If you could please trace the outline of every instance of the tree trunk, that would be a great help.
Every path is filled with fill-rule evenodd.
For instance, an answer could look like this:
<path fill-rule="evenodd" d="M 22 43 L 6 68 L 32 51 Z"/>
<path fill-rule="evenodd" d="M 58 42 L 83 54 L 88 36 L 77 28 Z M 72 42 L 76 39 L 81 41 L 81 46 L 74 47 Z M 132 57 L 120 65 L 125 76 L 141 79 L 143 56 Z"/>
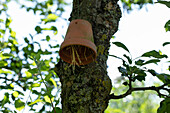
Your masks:
<path fill-rule="evenodd" d="M 63 113 L 103 113 L 106 108 L 107 108 L 109 100 L 108 98 L 112 87 L 111 81 L 107 74 L 107 66 L 106 62 L 108 58 L 108 52 L 110 45 L 110 40 L 113 34 L 117 31 L 118 27 L 118 23 L 120 19 L 121 15 L 121 12 L 119 7 L 117 4 L 117 0 L 74 0 L 73 3 L 73 10 L 71 14 L 70 20 L 76 19 L 81 18 L 79 19 L 84 19 L 88 21 L 92 24 L 94 39 L 94 41 L 97 47 L 97 57 L 96 61 L 87 65 L 81 66 L 76 66 L 74 70 L 71 65 L 61 60 L 59 62 L 55 67 L 55 71 L 58 75 L 62 84 L 61 99 Z"/>

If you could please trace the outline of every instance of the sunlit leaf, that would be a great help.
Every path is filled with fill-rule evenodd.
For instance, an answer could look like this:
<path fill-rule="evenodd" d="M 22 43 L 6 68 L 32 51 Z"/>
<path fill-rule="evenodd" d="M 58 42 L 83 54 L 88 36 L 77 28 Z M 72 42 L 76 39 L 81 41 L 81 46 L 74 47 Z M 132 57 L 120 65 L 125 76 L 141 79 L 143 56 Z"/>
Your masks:
<path fill-rule="evenodd" d="M 55 20 L 59 17 L 57 15 L 53 14 L 49 14 L 47 17 L 47 19 L 51 20 Z"/>
<path fill-rule="evenodd" d="M 11 82 L 10 87 L 13 88 L 14 88 L 14 86 Z"/>
<path fill-rule="evenodd" d="M 0 73 L 11 74 L 13 73 L 9 70 L 5 69 L 6 70 L 0 69 Z"/>
<path fill-rule="evenodd" d="M 15 38 L 16 36 L 16 32 L 15 31 L 11 31 L 11 37 Z M 17 40 L 15 43 L 16 45 Z M 17 42 L 17 44 L 18 44 L 18 43 Z"/>
<path fill-rule="evenodd" d="M 57 87 L 57 85 L 53 78 L 48 79 L 52 82 L 55 87 Z"/>
<path fill-rule="evenodd" d="M 6 21 L 5 25 L 7 26 L 5 27 L 9 27 L 10 23 L 11 25 L 12 19 L 11 18 L 7 18 Z"/>
<path fill-rule="evenodd" d="M 54 97 L 53 96 L 50 100 L 49 96 L 45 95 L 47 96 L 44 96 L 45 101 L 49 103 L 51 103 L 51 100 L 53 102 L 54 101 Z"/>
<path fill-rule="evenodd" d="M 112 36 L 112 39 L 115 39 L 116 37 L 117 36 Z"/>
<path fill-rule="evenodd" d="M 35 101 L 30 103 L 29 106 L 30 106 L 39 102 L 44 102 L 40 99 L 39 99 L 35 100 Z"/>
<path fill-rule="evenodd" d="M 12 94 L 16 99 L 19 95 L 20 94 L 16 91 L 15 90 Z"/>
<path fill-rule="evenodd" d="M 32 75 L 29 71 L 25 71 L 26 77 L 27 78 L 31 78 L 32 76 Z"/>
<path fill-rule="evenodd" d="M 31 85 L 33 89 L 35 87 L 40 87 L 42 85 L 39 83 L 35 83 Z"/>
<path fill-rule="evenodd" d="M 3 55 L 2 51 L 0 54 L 1 60 L 7 59 L 14 56 L 13 54 L 9 53 L 4 53 Z"/>
<path fill-rule="evenodd" d="M 0 28 L 0 33 L 5 34 L 5 30 L 1 29 Z"/>
<path fill-rule="evenodd" d="M 0 23 L 3 22 L 5 21 L 2 19 L 0 19 Z"/>
<path fill-rule="evenodd" d="M 32 64 L 34 66 L 36 66 L 36 64 L 34 60 Z"/>
<path fill-rule="evenodd" d="M 20 110 L 24 109 L 25 105 L 26 104 L 19 99 L 15 101 L 15 107 L 18 111 L 22 111 Z"/>

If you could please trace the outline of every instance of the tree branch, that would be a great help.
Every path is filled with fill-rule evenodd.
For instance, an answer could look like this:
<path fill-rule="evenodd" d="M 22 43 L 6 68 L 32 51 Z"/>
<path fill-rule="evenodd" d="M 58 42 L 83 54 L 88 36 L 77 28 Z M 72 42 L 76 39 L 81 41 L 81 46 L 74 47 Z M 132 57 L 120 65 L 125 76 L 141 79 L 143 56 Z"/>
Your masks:
<path fill-rule="evenodd" d="M 129 95 L 133 92 L 135 91 L 139 91 L 152 90 L 157 92 L 160 98 L 162 96 L 166 97 L 170 97 L 170 96 L 166 95 L 161 93 L 160 90 L 164 90 L 168 92 L 169 94 L 169 89 L 164 87 L 168 85 L 167 84 L 163 84 L 163 85 L 157 87 L 153 86 L 149 87 L 136 87 L 134 88 L 130 87 L 124 94 L 120 95 L 114 95 L 114 93 L 109 95 L 109 99 L 120 99 L 125 97 Z"/>

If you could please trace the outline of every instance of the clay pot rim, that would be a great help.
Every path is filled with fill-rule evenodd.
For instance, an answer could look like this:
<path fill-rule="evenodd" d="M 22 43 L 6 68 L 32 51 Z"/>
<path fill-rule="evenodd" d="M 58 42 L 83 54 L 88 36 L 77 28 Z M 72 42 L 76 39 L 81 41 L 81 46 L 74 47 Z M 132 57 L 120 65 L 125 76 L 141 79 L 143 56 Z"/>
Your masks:
<path fill-rule="evenodd" d="M 95 57 L 94 60 L 97 56 L 96 45 L 92 42 L 86 39 L 76 38 L 72 38 L 74 39 L 70 39 L 66 40 L 62 43 L 59 51 L 59 55 L 61 55 L 63 49 L 72 45 L 77 45 L 84 46 L 91 49 L 94 53 Z M 90 45 L 92 46 L 89 46 Z"/>

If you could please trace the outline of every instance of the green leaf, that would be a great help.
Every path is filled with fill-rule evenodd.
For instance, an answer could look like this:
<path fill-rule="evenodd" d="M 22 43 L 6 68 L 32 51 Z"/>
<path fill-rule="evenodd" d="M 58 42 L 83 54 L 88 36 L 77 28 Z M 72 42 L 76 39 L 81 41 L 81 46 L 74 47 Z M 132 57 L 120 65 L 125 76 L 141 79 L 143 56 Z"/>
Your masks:
<path fill-rule="evenodd" d="M 32 76 L 32 75 L 29 71 L 25 71 L 26 77 L 27 78 L 31 78 Z"/>
<path fill-rule="evenodd" d="M 28 45 L 29 43 L 29 41 L 27 37 L 25 37 L 24 40 Z"/>
<path fill-rule="evenodd" d="M 9 94 L 7 93 L 5 93 L 4 97 L 1 104 L 2 108 L 3 108 L 6 103 L 9 102 Z"/>
<path fill-rule="evenodd" d="M 141 81 L 145 80 L 145 76 L 138 76 L 140 75 L 136 76 L 135 75 L 134 80 L 137 80 L 141 82 Z"/>
<path fill-rule="evenodd" d="M 160 3 L 166 5 L 169 9 L 170 7 L 170 1 L 163 1 L 159 0 L 159 1 L 155 3 Z"/>
<path fill-rule="evenodd" d="M 160 106 L 157 111 L 157 113 L 169 113 L 170 109 L 170 98 L 165 98 L 164 100 L 160 102 Z"/>
<path fill-rule="evenodd" d="M 57 28 L 55 26 L 51 26 L 51 30 L 56 31 L 57 31 Z"/>
<path fill-rule="evenodd" d="M 168 30 L 169 32 L 170 30 L 170 20 L 168 21 L 167 21 L 164 27 L 167 33 Z"/>
<path fill-rule="evenodd" d="M 162 55 L 161 53 L 154 50 L 147 52 L 142 55 L 142 57 L 149 57 L 162 58 L 168 58 L 168 56 L 166 55 Z"/>
<path fill-rule="evenodd" d="M 145 62 L 144 60 L 139 60 L 135 62 L 136 65 L 143 66 L 144 65 L 153 63 L 156 64 L 161 61 L 158 59 L 152 59 Z"/>
<path fill-rule="evenodd" d="M 50 100 L 49 96 L 45 95 L 47 96 L 44 96 L 45 101 L 49 103 L 51 103 L 51 100 L 53 102 L 54 101 L 54 97 L 53 96 Z"/>
<path fill-rule="evenodd" d="M 29 106 L 30 106 L 39 102 L 44 102 L 40 99 L 39 99 L 35 100 L 35 101 L 30 103 Z"/>
<path fill-rule="evenodd" d="M 41 53 L 37 53 L 34 57 L 35 59 L 39 61 L 41 57 Z"/>
<path fill-rule="evenodd" d="M 9 64 L 5 61 L 0 61 L 0 68 L 1 68 L 8 65 Z"/>
<path fill-rule="evenodd" d="M 145 70 L 143 70 L 139 68 L 138 68 L 135 66 L 134 65 L 131 69 L 131 71 L 137 76 L 133 77 L 134 80 L 136 80 L 140 81 L 145 80 L 146 75 Z M 136 74 L 137 74 L 138 75 L 136 75 Z"/>
<path fill-rule="evenodd" d="M 48 41 L 49 43 L 50 37 L 48 34 L 46 37 L 46 41 Z"/>
<path fill-rule="evenodd" d="M 122 56 L 126 57 L 130 65 L 131 63 L 132 65 L 132 61 L 130 57 L 125 54 Z"/>
<path fill-rule="evenodd" d="M 137 61 L 135 61 L 135 64 L 141 66 L 143 65 L 145 61 L 140 59 Z"/>
<path fill-rule="evenodd" d="M 47 76 L 46 74 L 45 80 L 48 81 L 49 81 L 50 77 L 51 79 L 52 74 L 48 74 Z"/>
<path fill-rule="evenodd" d="M 57 85 L 53 78 L 48 79 L 52 82 L 55 87 L 57 87 Z"/>
<path fill-rule="evenodd" d="M 6 69 L 5 70 L 5 71 L 1 69 L 0 68 L 0 73 L 9 74 L 7 73 L 12 74 L 12 72 Z"/>
<path fill-rule="evenodd" d="M 119 47 L 123 48 L 125 50 L 130 53 L 128 49 L 123 43 L 119 42 L 114 42 L 112 43 Z"/>
<path fill-rule="evenodd" d="M 145 62 L 144 65 L 152 63 L 156 64 L 161 61 L 158 59 L 152 59 L 150 60 Z"/>
<path fill-rule="evenodd" d="M 62 113 L 62 109 L 58 107 L 55 107 L 55 111 L 58 113 Z M 54 110 L 53 111 L 54 113 Z"/>
<path fill-rule="evenodd" d="M 16 91 L 15 90 L 12 94 L 16 99 L 19 95 L 20 94 Z"/>
<path fill-rule="evenodd" d="M 115 39 L 116 37 L 117 36 L 112 36 L 112 39 Z"/>
<path fill-rule="evenodd" d="M 20 111 L 25 107 L 25 103 L 23 102 L 19 99 L 15 101 L 15 108 L 19 111 Z"/>
<path fill-rule="evenodd" d="M 40 87 L 42 85 L 39 83 L 35 83 L 31 85 L 33 89 L 35 87 Z"/>
<path fill-rule="evenodd" d="M 47 17 L 48 20 L 55 20 L 59 17 L 57 15 L 53 14 L 49 14 Z"/>
<path fill-rule="evenodd" d="M 126 69 L 122 67 L 118 67 L 119 72 L 123 74 L 120 75 L 125 76 L 129 75 L 126 73 L 128 73 Z"/>
<path fill-rule="evenodd" d="M 55 46 L 53 46 L 49 44 L 50 48 L 59 48 L 61 46 L 58 44 Z"/>
<path fill-rule="evenodd" d="M 16 36 L 16 32 L 14 31 L 9 32 L 11 33 L 11 37 L 15 38 Z"/>
<path fill-rule="evenodd" d="M 0 19 L 0 23 L 3 23 L 5 21 L 2 19 Z"/>
<path fill-rule="evenodd" d="M 41 33 L 42 30 L 40 26 L 36 26 L 35 29 L 37 33 L 37 34 Z"/>
<path fill-rule="evenodd" d="M 148 72 L 152 74 L 154 76 L 156 76 L 158 74 L 155 70 L 151 69 L 149 69 Z"/>
<path fill-rule="evenodd" d="M 9 53 L 3 53 L 5 54 L 0 53 L 1 60 L 7 59 L 14 56 L 13 54 Z"/>
<path fill-rule="evenodd" d="M 29 69 L 28 71 L 33 74 L 37 74 L 38 73 L 38 69 L 36 68 L 32 68 L 34 69 Z"/>
<path fill-rule="evenodd" d="M 6 21 L 5 26 L 6 24 L 6 28 L 8 28 L 12 21 L 12 19 L 11 18 L 7 18 Z"/>
<path fill-rule="evenodd" d="M 162 44 L 164 45 L 163 46 L 170 44 L 170 42 L 166 42 Z"/>
<path fill-rule="evenodd" d="M 163 74 L 158 74 L 156 75 L 158 79 L 159 78 L 163 83 L 167 83 L 170 84 L 170 75 L 162 73 Z"/>

